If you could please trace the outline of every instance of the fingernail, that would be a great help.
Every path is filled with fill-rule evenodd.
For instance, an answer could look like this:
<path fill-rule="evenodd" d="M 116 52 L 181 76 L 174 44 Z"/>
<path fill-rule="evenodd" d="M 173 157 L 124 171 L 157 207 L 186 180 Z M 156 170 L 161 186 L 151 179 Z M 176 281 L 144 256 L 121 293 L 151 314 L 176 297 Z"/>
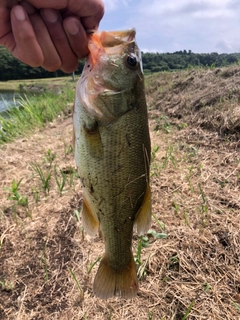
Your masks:
<path fill-rule="evenodd" d="M 58 17 L 56 11 L 51 9 L 44 9 L 43 12 L 43 14 L 45 18 L 48 22 L 53 23 L 57 21 Z"/>
<path fill-rule="evenodd" d="M 79 31 L 79 23 L 78 19 L 77 21 L 72 19 L 70 20 L 69 20 L 66 26 L 67 30 L 70 35 L 76 35 Z"/>
<path fill-rule="evenodd" d="M 16 6 L 14 9 L 14 14 L 17 20 L 20 21 L 24 21 L 26 18 L 25 13 L 22 7 L 20 6 Z"/>

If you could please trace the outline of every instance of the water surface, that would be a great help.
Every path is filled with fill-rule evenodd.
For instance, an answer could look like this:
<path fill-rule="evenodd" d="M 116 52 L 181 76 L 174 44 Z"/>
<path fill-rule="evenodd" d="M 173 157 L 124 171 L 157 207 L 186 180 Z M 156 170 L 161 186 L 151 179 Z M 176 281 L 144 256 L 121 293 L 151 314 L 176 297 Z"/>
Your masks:
<path fill-rule="evenodd" d="M 0 90 L 0 112 L 6 111 L 8 109 L 12 107 L 17 106 L 17 104 L 18 104 L 16 100 L 21 96 L 21 93 L 12 91 L 4 91 Z"/>

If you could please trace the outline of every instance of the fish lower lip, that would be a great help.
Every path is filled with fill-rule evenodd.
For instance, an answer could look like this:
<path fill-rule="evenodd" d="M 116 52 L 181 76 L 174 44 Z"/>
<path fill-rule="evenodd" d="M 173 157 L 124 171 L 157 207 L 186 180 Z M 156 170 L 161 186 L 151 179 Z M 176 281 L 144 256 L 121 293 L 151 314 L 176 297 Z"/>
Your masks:
<path fill-rule="evenodd" d="M 107 95 L 111 95 L 123 93 L 127 90 L 119 90 L 121 91 L 113 90 L 105 90 L 100 94 Z"/>

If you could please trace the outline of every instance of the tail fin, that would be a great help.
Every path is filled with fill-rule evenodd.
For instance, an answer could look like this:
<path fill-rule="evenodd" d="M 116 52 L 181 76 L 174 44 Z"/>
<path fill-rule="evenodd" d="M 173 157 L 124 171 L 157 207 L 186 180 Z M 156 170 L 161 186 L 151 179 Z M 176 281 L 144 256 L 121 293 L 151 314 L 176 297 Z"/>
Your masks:
<path fill-rule="evenodd" d="M 131 254 L 132 256 L 129 265 L 122 270 L 117 270 L 113 269 L 110 265 L 108 260 L 105 255 L 102 259 L 94 281 L 93 288 L 94 294 L 98 297 L 102 299 L 107 299 L 111 297 L 116 296 L 127 299 L 135 297 L 138 291 L 138 283 L 135 264 L 134 259 L 132 253 Z"/>

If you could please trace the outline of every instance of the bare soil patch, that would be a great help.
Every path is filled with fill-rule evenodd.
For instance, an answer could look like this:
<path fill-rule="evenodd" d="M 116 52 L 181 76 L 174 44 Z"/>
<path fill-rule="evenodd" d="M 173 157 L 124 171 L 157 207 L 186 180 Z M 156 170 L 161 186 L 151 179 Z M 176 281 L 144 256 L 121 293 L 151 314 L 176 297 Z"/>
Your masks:
<path fill-rule="evenodd" d="M 71 117 L 57 120 L 44 129 L 26 137 L 0 147 L 0 319 L 18 320 L 63 319 L 206 319 L 240 319 L 240 182 L 239 107 L 238 99 L 240 90 L 239 67 L 207 70 L 194 70 L 175 73 L 161 73 L 148 78 L 147 91 L 152 149 L 151 181 L 153 205 L 152 231 L 143 240 L 134 235 L 134 253 L 137 258 L 140 243 L 144 244 L 139 259 L 140 292 L 136 298 L 129 300 L 111 299 L 103 301 L 93 296 L 92 284 L 98 265 L 98 258 L 103 254 L 103 242 L 99 237 L 89 238 L 83 230 L 78 215 L 81 208 L 82 195 L 75 167 L 71 145 L 72 133 Z M 49 174 L 49 192 L 45 191 L 40 177 L 32 167 L 37 163 L 46 179 Z M 13 180 L 20 183 L 18 190 L 19 200 L 7 199 L 13 196 Z M 24 197 L 28 199 L 27 205 L 19 201 Z M 62 177 L 67 177 L 62 190 Z"/>

